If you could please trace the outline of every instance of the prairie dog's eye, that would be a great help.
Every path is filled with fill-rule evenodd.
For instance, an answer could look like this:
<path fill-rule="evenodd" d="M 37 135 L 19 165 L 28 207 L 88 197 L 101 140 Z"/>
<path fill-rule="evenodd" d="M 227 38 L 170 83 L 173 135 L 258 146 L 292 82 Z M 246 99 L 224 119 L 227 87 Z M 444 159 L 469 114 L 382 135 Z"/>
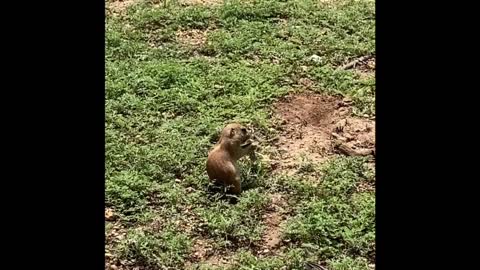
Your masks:
<path fill-rule="evenodd" d="M 241 131 L 244 133 L 248 132 L 247 131 L 247 129 L 245 128 L 241 128 Z"/>

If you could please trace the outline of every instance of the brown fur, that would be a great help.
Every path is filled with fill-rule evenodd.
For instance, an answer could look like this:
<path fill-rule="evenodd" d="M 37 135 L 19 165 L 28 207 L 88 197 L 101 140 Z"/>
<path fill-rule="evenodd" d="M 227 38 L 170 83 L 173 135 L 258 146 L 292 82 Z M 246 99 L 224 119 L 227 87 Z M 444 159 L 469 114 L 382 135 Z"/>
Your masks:
<path fill-rule="evenodd" d="M 234 194 L 238 194 L 241 193 L 241 184 L 240 173 L 236 162 L 245 155 L 249 155 L 253 159 L 255 158 L 254 153 L 256 147 L 250 139 L 251 135 L 249 131 L 243 126 L 237 123 L 229 124 L 222 130 L 219 141 L 217 143 L 209 153 L 206 166 L 207 168 L 207 173 L 211 181 L 229 187 L 229 191 Z"/>

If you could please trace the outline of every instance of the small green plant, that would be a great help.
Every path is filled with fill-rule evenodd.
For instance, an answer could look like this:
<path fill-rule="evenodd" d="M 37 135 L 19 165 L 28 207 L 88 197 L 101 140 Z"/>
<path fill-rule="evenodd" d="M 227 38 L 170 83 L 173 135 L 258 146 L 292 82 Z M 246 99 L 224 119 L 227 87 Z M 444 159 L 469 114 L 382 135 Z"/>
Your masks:
<path fill-rule="evenodd" d="M 365 259 L 361 258 L 354 258 L 346 256 L 342 256 L 339 258 L 334 260 L 330 260 L 329 263 L 330 269 L 335 270 L 368 270 L 373 269 L 369 266 L 370 264 Z"/>
<path fill-rule="evenodd" d="M 310 173 L 315 172 L 316 168 L 315 164 L 305 156 L 302 156 L 302 161 L 301 159 L 300 165 L 297 171 L 298 174 L 306 174 Z"/>
<path fill-rule="evenodd" d="M 260 193 L 258 189 L 252 189 L 244 192 L 236 204 L 232 205 L 228 202 L 224 201 L 215 201 L 211 207 L 206 209 L 199 209 L 198 214 L 202 217 L 203 225 L 207 231 L 221 243 L 225 245 L 238 245 L 244 243 L 251 243 L 259 240 L 263 229 L 259 224 L 261 219 L 262 209 L 267 202 L 266 198 Z"/>
<path fill-rule="evenodd" d="M 305 200 L 301 203 L 299 213 L 291 219 L 287 227 L 287 236 L 292 240 L 313 245 L 316 253 L 320 258 L 327 259 L 333 258 L 338 254 L 343 254 L 347 253 L 353 256 L 360 256 L 371 261 L 375 258 L 375 198 L 373 192 L 356 192 L 355 187 L 368 169 L 359 158 L 340 158 L 332 161 L 324 168 L 325 172 L 320 187 L 322 195 L 318 197 L 313 197 L 309 200 Z"/>
<path fill-rule="evenodd" d="M 129 233 L 124 241 L 122 241 L 119 247 L 119 252 L 121 257 L 127 259 L 135 259 L 137 263 L 147 267 L 173 267 L 183 263 L 185 257 L 188 253 L 190 242 L 187 236 L 179 232 L 172 230 L 166 230 L 159 234 L 150 231 L 138 230 L 134 230 Z"/>

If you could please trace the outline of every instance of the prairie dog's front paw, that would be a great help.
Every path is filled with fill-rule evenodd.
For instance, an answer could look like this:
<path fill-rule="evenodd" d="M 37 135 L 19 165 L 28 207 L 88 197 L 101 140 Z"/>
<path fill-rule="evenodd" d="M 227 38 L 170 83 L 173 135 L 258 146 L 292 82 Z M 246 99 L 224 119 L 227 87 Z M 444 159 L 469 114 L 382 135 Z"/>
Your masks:
<path fill-rule="evenodd" d="M 240 147 L 244 149 L 248 148 L 251 148 L 252 146 L 253 141 L 251 139 L 247 139 L 247 140 L 239 146 L 242 146 Z"/>

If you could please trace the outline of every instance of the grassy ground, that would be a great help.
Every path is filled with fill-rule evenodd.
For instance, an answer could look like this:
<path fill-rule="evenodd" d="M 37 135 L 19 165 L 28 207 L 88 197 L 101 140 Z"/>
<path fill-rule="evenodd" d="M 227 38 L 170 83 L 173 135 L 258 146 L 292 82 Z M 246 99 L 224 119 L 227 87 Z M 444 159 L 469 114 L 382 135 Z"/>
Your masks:
<path fill-rule="evenodd" d="M 266 158 L 252 164 L 248 160 L 242 163 L 244 177 L 249 185 L 236 204 L 231 204 L 209 189 L 205 168 L 206 154 L 217 138 L 219 129 L 228 121 L 238 120 L 253 126 L 267 141 L 279 134 L 270 105 L 277 99 L 292 91 L 303 91 L 299 79 L 308 78 L 314 91 L 350 97 L 354 103 L 354 113 L 361 116 L 374 115 L 375 76 L 362 76 L 354 70 L 337 70 L 338 66 L 365 55 L 375 55 L 375 13 L 373 1 L 252 0 L 248 1 L 189 1 L 184 5 L 174 1 L 167 1 L 167 6 L 150 1 L 107 2 L 106 39 L 106 206 L 109 210 L 106 231 L 107 264 L 113 269 L 303 269 L 304 262 L 318 262 L 330 269 L 368 269 L 375 259 L 375 189 L 358 189 L 358 184 L 365 183 L 374 187 L 375 177 L 365 158 L 338 157 L 324 164 L 303 164 L 300 170 L 292 176 L 272 172 Z M 272 193 L 282 197 L 281 224 L 280 244 L 267 248 L 263 236 L 268 232 Z M 322 181 L 310 182 L 312 174 Z M 321 57 L 316 61 L 310 61 L 313 54 Z"/>

